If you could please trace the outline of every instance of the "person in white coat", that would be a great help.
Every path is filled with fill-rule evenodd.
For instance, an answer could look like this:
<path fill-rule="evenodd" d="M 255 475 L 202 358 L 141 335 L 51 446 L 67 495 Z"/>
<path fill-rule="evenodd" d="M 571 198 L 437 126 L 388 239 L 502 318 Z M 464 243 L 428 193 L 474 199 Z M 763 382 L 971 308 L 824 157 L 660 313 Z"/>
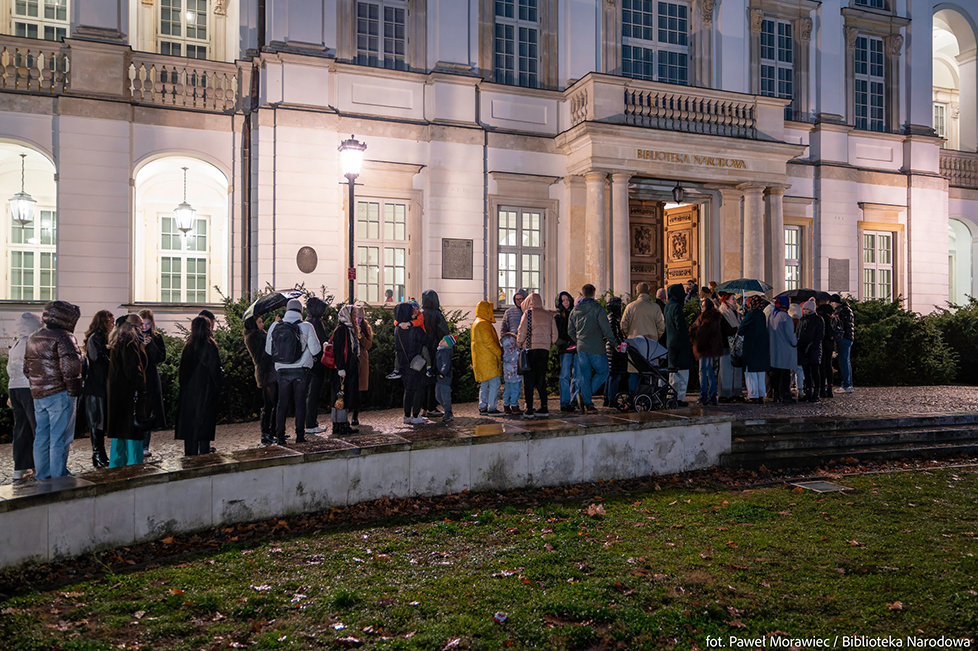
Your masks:
<path fill-rule="evenodd" d="M 288 302 L 286 314 L 281 321 L 274 322 L 268 329 L 266 340 L 266 351 L 273 359 L 278 381 L 278 403 L 276 409 L 276 441 L 280 446 L 286 443 L 286 423 L 288 407 L 291 401 L 295 406 L 296 443 L 305 441 L 305 420 L 310 373 L 316 357 L 323 350 L 312 323 L 302 321 L 302 305 L 299 300 L 293 299 Z"/>

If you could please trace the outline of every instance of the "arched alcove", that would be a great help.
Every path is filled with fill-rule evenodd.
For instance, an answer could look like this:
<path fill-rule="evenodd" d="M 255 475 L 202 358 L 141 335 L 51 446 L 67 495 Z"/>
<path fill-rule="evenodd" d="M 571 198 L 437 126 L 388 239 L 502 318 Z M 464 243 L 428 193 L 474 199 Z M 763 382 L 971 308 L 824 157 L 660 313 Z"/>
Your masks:
<path fill-rule="evenodd" d="M 948 255 L 949 285 L 949 294 L 948 301 L 953 304 L 962 305 L 967 303 L 969 296 L 975 296 L 975 257 L 976 239 L 974 234 L 978 229 L 975 225 L 959 218 L 951 218 L 948 223 L 949 227 L 949 251 Z"/>
<path fill-rule="evenodd" d="M 978 142 L 978 119 L 975 112 L 978 107 L 978 68 L 976 64 L 976 37 L 975 26 L 970 17 L 962 10 L 954 5 L 944 4 L 936 6 L 933 21 L 933 77 L 934 129 L 946 139 L 946 148 L 975 152 Z"/>

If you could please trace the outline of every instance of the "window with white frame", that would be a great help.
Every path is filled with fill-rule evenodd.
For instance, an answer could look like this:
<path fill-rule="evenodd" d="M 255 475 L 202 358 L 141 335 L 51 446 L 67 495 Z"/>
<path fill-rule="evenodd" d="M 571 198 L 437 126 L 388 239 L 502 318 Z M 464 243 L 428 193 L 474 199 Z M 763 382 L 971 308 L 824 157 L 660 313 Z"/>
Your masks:
<path fill-rule="evenodd" d="M 887 9 L 887 5 L 886 0 L 854 0 L 854 4 L 858 6 L 871 8 L 885 10 Z"/>
<path fill-rule="evenodd" d="M 540 35 L 540 14 L 538 4 L 539 0 L 494 0 L 494 57 L 493 61 L 494 79 L 497 83 L 501 83 L 535 88 L 539 87 L 539 77 L 540 59 L 539 53 Z"/>
<path fill-rule="evenodd" d="M 398 303 L 407 300 L 408 252 L 407 225 L 409 206 L 406 202 L 394 200 L 368 200 L 358 200 L 356 228 L 357 262 L 357 294 L 363 300 L 372 304 L 391 302 Z"/>
<path fill-rule="evenodd" d="M 159 286 L 160 290 L 159 301 L 167 303 L 207 303 L 209 252 L 208 217 L 196 216 L 193 229 L 185 234 L 178 230 L 174 216 L 165 214 L 160 216 L 161 231 L 160 236 Z"/>
<path fill-rule="evenodd" d="M 797 226 L 786 226 L 784 230 L 784 238 L 785 248 L 784 252 L 785 264 L 785 290 L 799 289 L 801 285 L 802 259 L 802 238 L 801 227 Z"/>
<path fill-rule="evenodd" d="M 509 207 L 500 207 L 497 212 L 498 250 L 497 304 L 501 307 L 507 305 L 519 288 L 524 288 L 531 292 L 541 292 L 543 285 L 543 277 L 545 257 L 544 226 L 544 211 L 540 209 L 532 209 Z"/>
<path fill-rule="evenodd" d="M 884 110 L 884 44 L 882 38 L 863 35 L 858 35 L 856 40 L 854 68 L 855 110 L 855 128 L 881 132 L 885 129 Z"/>
<path fill-rule="evenodd" d="M 762 21 L 760 37 L 760 95 L 792 100 L 785 108 L 785 119 L 794 119 L 794 43 L 792 23 L 784 20 L 766 19 Z"/>
<path fill-rule="evenodd" d="M 15 36 L 55 41 L 59 41 L 69 35 L 69 0 L 13 0 L 12 16 L 13 20 L 13 32 Z"/>
<path fill-rule="evenodd" d="M 160 54 L 200 59 L 208 59 L 208 0 L 160 0 L 160 10 L 158 28 L 158 45 Z"/>
<path fill-rule="evenodd" d="M 8 218 L 10 226 L 8 245 L 8 295 L 11 300 L 36 301 L 46 301 L 55 299 L 55 289 L 57 226 L 57 216 L 55 211 L 50 209 L 35 210 L 34 221 L 22 227 Z"/>
<path fill-rule="evenodd" d="M 362 65 L 402 70 L 407 69 L 406 54 L 406 28 L 407 0 L 384 0 L 379 2 L 356 2 L 356 62 Z"/>
<path fill-rule="evenodd" d="M 622 0 L 622 74 L 627 77 L 687 85 L 689 81 L 689 6 L 683 3 L 648 0 Z"/>
<path fill-rule="evenodd" d="M 933 127 L 937 135 L 942 138 L 947 138 L 946 120 L 947 106 L 946 104 L 938 102 L 933 102 Z M 947 144 L 946 139 L 940 147 L 945 148 Z"/>
<path fill-rule="evenodd" d="M 894 235 L 890 232 L 878 232 L 864 231 L 862 244 L 863 254 L 862 266 L 863 300 L 893 300 L 893 283 L 894 261 L 893 249 Z"/>

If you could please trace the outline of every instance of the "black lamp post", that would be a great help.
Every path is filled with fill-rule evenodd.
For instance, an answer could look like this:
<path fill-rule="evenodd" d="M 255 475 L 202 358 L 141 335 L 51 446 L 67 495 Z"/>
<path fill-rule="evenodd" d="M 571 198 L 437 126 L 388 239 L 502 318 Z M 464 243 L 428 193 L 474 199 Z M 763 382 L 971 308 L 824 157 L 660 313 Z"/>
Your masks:
<path fill-rule="evenodd" d="M 355 180 L 359 176 L 366 144 L 358 141 L 352 134 L 349 139 L 343 141 L 339 148 L 342 171 L 348 182 L 349 252 L 349 266 L 348 270 L 349 290 L 348 305 L 354 305 L 356 274 L 355 251 L 354 239 L 355 235 Z"/>

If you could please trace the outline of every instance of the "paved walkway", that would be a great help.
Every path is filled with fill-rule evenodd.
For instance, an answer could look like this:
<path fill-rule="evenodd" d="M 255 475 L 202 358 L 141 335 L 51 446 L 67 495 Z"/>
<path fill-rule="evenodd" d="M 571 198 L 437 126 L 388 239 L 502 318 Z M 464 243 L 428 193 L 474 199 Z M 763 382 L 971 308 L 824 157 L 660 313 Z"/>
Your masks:
<path fill-rule="evenodd" d="M 939 387 L 908 387 L 858 388 L 853 394 L 839 394 L 836 398 L 815 404 L 799 403 L 788 405 L 765 404 L 761 405 L 730 404 L 704 408 L 701 413 L 726 415 L 738 420 L 771 417 L 803 417 L 917 415 L 978 411 L 978 387 L 943 386 Z M 218 426 L 215 447 L 222 452 L 260 447 L 260 435 L 257 421 Z M 416 429 L 403 424 L 400 410 L 365 411 L 361 416 L 361 434 L 396 434 Z M 153 434 L 152 456 L 147 458 L 148 463 L 158 464 L 183 456 L 183 442 L 174 440 L 172 430 Z M 91 471 L 91 448 L 88 439 L 78 439 L 73 443 L 69 458 L 69 470 L 76 474 Z M 455 428 L 495 422 L 504 417 L 480 417 L 475 402 L 455 406 Z M 0 484 L 11 484 L 13 467 L 11 444 L 0 445 Z M 585 420 L 590 417 L 562 414 L 554 409 L 551 401 L 552 417 L 562 419 Z M 439 419 L 424 428 L 436 437 L 442 426 Z M 328 432 L 317 436 L 309 436 L 310 447 L 328 437 Z M 320 415 L 320 424 L 327 424 L 328 415 Z"/>

